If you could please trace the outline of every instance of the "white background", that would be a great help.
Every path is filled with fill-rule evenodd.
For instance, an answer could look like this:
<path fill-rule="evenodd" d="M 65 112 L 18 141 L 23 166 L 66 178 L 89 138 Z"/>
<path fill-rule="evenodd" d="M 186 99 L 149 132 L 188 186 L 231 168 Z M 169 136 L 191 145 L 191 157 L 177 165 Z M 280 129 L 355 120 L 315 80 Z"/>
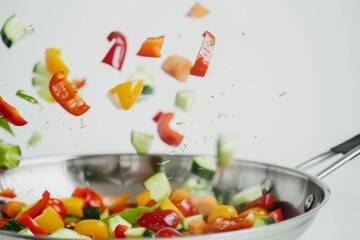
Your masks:
<path fill-rule="evenodd" d="M 237 135 L 240 140 L 237 157 L 292 167 L 359 133 L 360 129 L 360 67 L 360 2 L 355 0 L 272 0 L 196 1 L 192 0 L 172 1 L 159 0 L 147 1 L 83 1 L 77 0 L 45 1 L 20 1 L 0 0 L 0 24 L 15 12 L 27 26 L 31 25 L 35 30 L 9 49 L 4 44 L 0 44 L 0 96 L 15 106 L 29 123 L 22 127 L 13 127 L 14 137 L 0 129 L 0 138 L 7 142 L 20 145 L 25 159 L 29 157 L 68 153 L 78 153 L 135 152 L 130 142 L 130 130 L 138 130 L 156 135 L 150 153 L 216 154 L 215 144 L 218 133 L 231 133 Z M 360 232 L 358 225 L 359 173 L 360 163 L 359 158 L 324 179 L 332 191 L 332 196 L 302 240 L 325 239 L 356 239 Z M 45 49 L 51 47 L 62 50 L 62 58 L 70 70 L 69 79 L 85 77 L 88 84 L 79 92 L 91 107 L 89 111 L 80 117 L 71 116 L 58 105 L 41 101 L 41 106 L 31 104 L 15 96 L 15 92 L 20 89 L 40 100 L 31 84 L 32 70 L 35 63 L 45 59 Z M 172 54 L 179 54 L 194 61 L 203 39 L 201 35 L 206 29 L 217 37 L 214 54 L 205 78 L 190 77 L 185 84 L 177 81 L 161 71 L 161 65 L 165 58 Z M 106 97 L 107 91 L 128 78 L 138 65 L 147 65 L 153 69 L 155 77 L 155 94 L 127 111 L 116 109 Z M 155 124 L 151 119 L 159 110 L 176 113 L 171 127 L 184 134 L 185 138 L 181 146 L 177 148 L 167 146 L 157 137 Z M 126 36 L 128 43 L 127 55 L 122 70 L 118 71 L 100 62 L 112 45 L 106 38 L 111 31 L 120 31 Z M 155 37 L 165 35 L 161 58 L 155 59 L 136 56 L 136 52 L 147 37 Z M 192 90 L 196 92 L 196 101 L 190 112 L 183 112 L 174 106 L 175 95 L 178 90 Z M 188 18 L 186 14 L 195 2 L 200 2 L 210 10 L 209 16 L 199 19 Z M 35 131 L 41 132 L 42 140 L 34 147 L 27 146 L 27 141 Z"/>

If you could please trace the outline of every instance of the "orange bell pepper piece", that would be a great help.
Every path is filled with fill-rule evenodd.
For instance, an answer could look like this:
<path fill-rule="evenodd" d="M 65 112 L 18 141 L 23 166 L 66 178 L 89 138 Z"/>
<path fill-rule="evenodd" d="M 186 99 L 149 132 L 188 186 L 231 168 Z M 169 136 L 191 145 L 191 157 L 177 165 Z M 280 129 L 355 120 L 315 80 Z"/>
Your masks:
<path fill-rule="evenodd" d="M 138 56 L 153 57 L 157 58 L 161 57 L 161 53 L 160 52 L 162 45 L 164 41 L 164 36 L 154 38 L 150 37 L 145 40 L 137 54 Z"/>

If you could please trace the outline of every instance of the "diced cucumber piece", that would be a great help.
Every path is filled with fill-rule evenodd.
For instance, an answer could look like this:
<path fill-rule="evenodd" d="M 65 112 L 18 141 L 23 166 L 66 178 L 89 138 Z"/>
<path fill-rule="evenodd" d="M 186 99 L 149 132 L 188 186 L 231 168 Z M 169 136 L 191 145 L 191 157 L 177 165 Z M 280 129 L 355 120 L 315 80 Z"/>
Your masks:
<path fill-rule="evenodd" d="M 110 237 L 114 238 L 115 237 L 115 233 L 114 232 L 116 227 L 120 224 L 120 225 L 124 225 L 128 227 L 129 228 L 133 227 L 132 226 L 131 224 L 118 215 L 115 215 L 115 216 L 108 218 L 105 222 L 108 228 L 108 232 Z"/>
<path fill-rule="evenodd" d="M 37 63 L 36 63 L 33 69 L 33 73 L 37 73 L 36 74 L 43 77 L 44 78 L 48 79 L 52 77 L 52 75 L 48 70 L 46 64 L 46 62 L 45 61 L 41 61 Z"/>
<path fill-rule="evenodd" d="M 34 235 L 29 228 L 28 229 L 27 227 L 23 229 L 18 232 L 19 234 L 23 235 L 27 235 L 34 236 Z"/>
<path fill-rule="evenodd" d="M 215 196 L 213 189 L 213 187 L 205 180 L 198 177 L 191 177 L 185 181 L 182 187 L 187 190 L 192 197 L 197 196 L 204 195 L 208 195 Z"/>
<path fill-rule="evenodd" d="M 155 234 L 154 232 L 143 227 L 138 227 L 134 228 L 131 228 L 126 230 L 124 234 L 125 234 L 126 238 L 154 238 Z"/>
<path fill-rule="evenodd" d="M 184 111 L 189 111 L 191 108 L 195 99 L 195 93 L 191 91 L 184 90 L 182 91 L 177 92 L 176 97 L 175 104 L 176 106 Z"/>
<path fill-rule="evenodd" d="M 43 88 L 41 88 L 38 92 L 37 90 L 37 94 L 45 100 L 49 102 L 55 102 L 55 101 L 48 87 L 47 88 L 45 87 Z"/>
<path fill-rule="evenodd" d="M 209 156 L 194 156 L 193 158 L 192 156 L 192 161 L 190 169 L 190 171 L 200 177 L 211 181 L 215 174 L 217 166 L 216 164 L 217 160 L 215 157 Z"/>
<path fill-rule="evenodd" d="M 1 141 L 0 142 L 0 168 L 6 168 L 4 169 L 10 168 L 17 167 L 19 164 L 21 160 L 21 151 L 19 146 L 10 144 L 6 144 Z"/>
<path fill-rule="evenodd" d="M 159 171 L 145 180 L 144 183 L 144 187 L 150 192 L 150 196 L 153 200 L 158 201 L 164 198 L 164 196 L 168 196 L 171 192 L 171 186 L 169 181 L 164 171 Z"/>
<path fill-rule="evenodd" d="M 51 238 L 66 239 L 90 239 L 92 238 L 82 235 L 75 231 L 67 228 L 59 228 L 59 229 L 47 236 Z"/>
<path fill-rule="evenodd" d="M 253 227 L 259 227 L 264 226 L 275 223 L 277 222 L 273 219 L 271 218 L 259 218 L 261 219 L 256 219 L 254 224 Z"/>
<path fill-rule="evenodd" d="M 134 129 L 131 133 L 131 142 L 138 154 L 147 154 L 153 141 L 154 137 L 153 135 L 146 133 L 138 131 L 134 131 Z"/>
<path fill-rule="evenodd" d="M 146 66 L 139 66 L 133 74 L 129 76 L 128 81 L 132 81 L 142 79 L 143 81 L 143 88 L 141 93 L 137 100 L 138 101 L 140 101 L 144 99 L 150 95 L 153 94 L 154 90 L 153 72 L 152 69 Z"/>
<path fill-rule="evenodd" d="M 11 219 L 7 222 L 7 223 L 0 228 L 0 230 L 12 231 L 13 232 L 19 232 L 27 227 L 25 226 L 19 222 L 15 220 Z"/>
<path fill-rule="evenodd" d="M 1 31 L 1 36 L 3 41 L 8 48 L 9 48 L 16 42 L 25 36 L 25 35 L 28 31 L 24 25 L 18 17 L 14 14 L 8 19 L 7 20 L 4 24 Z"/>
<path fill-rule="evenodd" d="M 83 209 L 82 207 L 83 217 L 85 219 L 100 219 L 100 208 L 98 207 L 84 207 Z"/>
<path fill-rule="evenodd" d="M 264 189 L 262 185 L 256 185 L 251 187 L 250 187 L 243 190 L 233 196 L 232 199 L 233 202 L 238 205 L 242 205 L 252 201 L 262 196 L 264 192 Z"/>
<path fill-rule="evenodd" d="M 47 79 L 42 76 L 36 76 L 32 78 L 32 86 L 41 86 L 43 87 L 49 84 L 48 81 L 48 79 Z"/>
<path fill-rule="evenodd" d="M 33 76 L 32 80 L 32 84 L 34 87 L 38 87 L 39 89 L 37 92 L 40 97 L 49 102 L 55 102 L 55 101 L 49 89 L 49 85 L 52 75 L 48 70 L 44 61 L 39 61 L 41 62 L 36 63 L 33 69 L 34 76 Z"/>
<path fill-rule="evenodd" d="M 201 214 L 197 214 L 199 215 L 195 215 L 188 217 L 187 217 L 182 220 L 182 224 L 185 231 L 188 230 L 188 226 L 189 222 L 195 219 L 199 219 L 201 220 L 203 219 L 203 215 Z"/>
<path fill-rule="evenodd" d="M 218 137 L 217 144 L 217 149 L 218 163 L 221 165 L 228 165 L 232 163 L 233 163 L 235 154 L 238 147 L 239 141 L 237 137 L 232 135 L 221 135 Z"/>

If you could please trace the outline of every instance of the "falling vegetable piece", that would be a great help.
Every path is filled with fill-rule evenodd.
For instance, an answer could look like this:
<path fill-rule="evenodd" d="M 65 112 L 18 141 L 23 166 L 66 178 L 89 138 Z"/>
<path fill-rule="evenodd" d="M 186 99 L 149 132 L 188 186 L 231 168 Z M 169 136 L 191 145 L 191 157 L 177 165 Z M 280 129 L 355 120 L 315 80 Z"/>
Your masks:
<path fill-rule="evenodd" d="M 0 140 L 0 168 L 6 169 L 11 168 L 17 167 L 19 165 L 21 158 L 21 151 L 19 146 L 10 144 L 7 144 Z"/>
<path fill-rule="evenodd" d="M 143 100 L 154 92 L 154 82 L 153 78 L 154 78 L 152 69 L 146 66 L 141 66 L 137 67 L 134 73 L 129 76 L 128 81 L 141 80 L 139 79 L 143 80 L 143 88 L 140 95 L 137 100 L 138 101 L 139 101 Z"/>
<path fill-rule="evenodd" d="M 22 117 L 18 112 L 16 108 L 4 101 L 2 97 L 0 95 L 0 117 L 4 119 L 10 123 L 16 126 L 22 126 L 28 123 L 27 122 L 25 119 L 22 118 Z"/>
<path fill-rule="evenodd" d="M 14 14 L 9 18 L 7 20 L 4 24 L 1 31 L 1 36 L 3 41 L 8 48 L 9 48 L 15 43 L 25 36 L 28 31 L 27 29 L 18 17 Z"/>
<path fill-rule="evenodd" d="M 140 94 L 141 94 L 143 86 L 143 80 L 135 80 L 119 84 L 113 88 L 108 91 L 108 96 L 111 101 L 117 108 L 127 110 L 131 108 L 136 101 Z"/>
<path fill-rule="evenodd" d="M 147 154 L 153 141 L 154 137 L 152 134 L 150 134 L 138 131 L 133 130 L 132 132 L 131 130 L 131 142 L 134 147 L 135 148 L 137 153 L 141 155 L 143 154 Z"/>
<path fill-rule="evenodd" d="M 159 112 L 153 119 L 157 124 L 157 129 L 159 136 L 163 142 L 167 143 L 169 145 L 178 146 L 181 142 L 183 139 L 183 135 L 171 129 L 169 125 L 171 120 L 173 119 L 174 115 L 173 113 L 165 113 Z"/>
<path fill-rule="evenodd" d="M 137 54 L 139 56 L 149 57 L 153 57 L 157 58 L 161 57 L 161 55 L 160 51 L 164 40 L 164 36 L 154 38 L 150 37 L 145 40 Z"/>
<path fill-rule="evenodd" d="M 34 77 L 33 75 L 32 82 L 32 86 L 33 86 L 40 89 L 37 92 L 38 95 L 45 100 L 52 103 L 56 101 L 55 100 L 50 92 L 49 85 L 52 75 L 48 70 L 44 61 L 40 62 L 36 63 L 33 69 Z"/>
<path fill-rule="evenodd" d="M 15 198 L 16 196 L 15 192 L 11 189 L 9 188 L 7 188 L 5 189 L 0 192 L 0 196 L 2 197 L 9 198 Z"/>
<path fill-rule="evenodd" d="M 116 40 L 115 41 L 113 45 L 107 54 L 102 61 L 102 62 L 112 66 L 113 67 L 119 70 L 121 70 L 125 57 L 127 48 L 127 44 L 125 36 L 119 32 L 111 32 L 108 37 L 108 39 L 110 42 L 114 39 Z"/>
<path fill-rule="evenodd" d="M 41 134 L 38 132 L 34 132 L 33 134 L 28 141 L 28 145 L 31 146 L 35 146 L 41 139 Z"/>
<path fill-rule="evenodd" d="M 190 72 L 190 74 L 195 76 L 204 77 L 208 68 L 213 52 L 215 44 L 215 37 L 210 32 L 206 31 L 201 35 L 205 38 L 204 39 L 196 60 L 195 63 Z"/>
<path fill-rule="evenodd" d="M 177 92 L 176 96 L 175 105 L 179 108 L 186 112 L 190 110 L 193 104 L 195 97 L 195 93 L 191 91 L 183 90 L 178 92 Z"/>
<path fill-rule="evenodd" d="M 238 137 L 237 137 L 233 135 L 225 134 L 220 134 L 217 140 L 217 151 L 218 163 L 221 165 L 227 165 L 231 164 L 234 160 L 234 158 L 239 142 Z"/>
<path fill-rule="evenodd" d="M 24 90 L 18 90 L 16 93 L 17 96 L 29 102 L 34 104 L 38 104 L 38 102 L 35 98 L 24 93 Z"/>
<path fill-rule="evenodd" d="M 177 55 L 171 55 L 166 59 L 162 65 L 162 68 L 165 72 L 181 82 L 186 82 L 190 74 L 191 68 L 192 70 L 193 65 L 191 61 L 181 56 Z"/>
<path fill-rule="evenodd" d="M 75 89 L 76 88 L 78 90 L 82 88 L 86 83 L 86 80 L 84 79 L 78 80 L 76 79 L 72 81 L 72 83 Z"/>
<path fill-rule="evenodd" d="M 14 136 L 14 134 L 8 122 L 5 120 L 1 118 L 0 119 L 0 127 L 7 131 L 8 132 L 12 135 Z"/>
<path fill-rule="evenodd" d="M 205 8 L 205 7 L 198 3 L 196 3 L 191 9 L 188 14 L 189 17 L 200 18 L 206 16 L 209 12 L 209 10 Z"/>
<path fill-rule="evenodd" d="M 54 74 L 51 80 L 49 85 L 50 91 L 55 100 L 67 111 L 73 115 L 78 116 L 83 114 L 89 110 L 90 106 L 88 106 L 79 94 L 75 90 L 72 84 L 67 80 L 64 72 L 61 71 L 55 74 Z"/>
<path fill-rule="evenodd" d="M 46 63 L 46 66 L 48 70 L 51 74 L 55 74 L 61 71 L 64 73 L 65 77 L 66 78 L 69 72 L 69 70 L 66 66 L 63 61 L 60 57 L 61 51 L 57 49 L 53 48 L 48 48 L 50 49 L 46 49 L 45 59 Z"/>

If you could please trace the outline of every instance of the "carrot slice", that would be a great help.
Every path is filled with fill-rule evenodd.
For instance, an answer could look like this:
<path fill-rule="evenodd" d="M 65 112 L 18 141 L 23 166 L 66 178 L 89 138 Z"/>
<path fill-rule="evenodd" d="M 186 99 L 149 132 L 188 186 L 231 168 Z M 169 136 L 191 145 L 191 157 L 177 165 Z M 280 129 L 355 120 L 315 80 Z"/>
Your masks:
<path fill-rule="evenodd" d="M 145 42 L 142 45 L 140 49 L 137 54 L 138 56 L 153 57 L 157 57 L 155 58 L 161 57 L 161 55 L 160 51 L 164 40 L 164 36 L 159 36 L 161 37 L 151 38 L 147 38 Z"/>
<path fill-rule="evenodd" d="M 5 204 L 1 212 L 10 218 L 13 218 L 21 211 L 22 207 L 26 205 L 25 203 L 18 201 L 10 201 L 6 203 Z"/>
<path fill-rule="evenodd" d="M 196 3 L 189 12 L 188 15 L 190 17 L 200 18 L 206 16 L 209 12 L 210 11 L 201 5 L 202 4 Z"/>
<path fill-rule="evenodd" d="M 186 82 L 190 74 L 190 71 L 193 65 L 191 61 L 181 56 L 177 55 L 170 55 L 164 62 L 162 66 L 162 69 L 167 73 L 176 79 L 182 82 Z"/>

